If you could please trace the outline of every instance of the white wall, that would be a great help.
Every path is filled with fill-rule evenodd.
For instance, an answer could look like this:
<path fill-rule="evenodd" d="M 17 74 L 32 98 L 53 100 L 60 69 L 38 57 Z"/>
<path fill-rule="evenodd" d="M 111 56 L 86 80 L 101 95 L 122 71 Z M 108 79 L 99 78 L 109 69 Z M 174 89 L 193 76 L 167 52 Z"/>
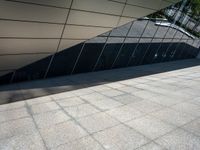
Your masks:
<path fill-rule="evenodd" d="M 110 30 L 114 27 L 122 25 L 134 20 L 152 13 L 162 8 L 164 8 L 180 0 L 172 0 L 168 1 L 162 0 L 128 0 L 125 6 L 125 0 L 117 0 L 113 1 L 103 0 L 72 0 L 63 0 L 52 0 L 48 1 L 34 0 L 3 1 L 1 0 L 0 3 L 0 66 L 0 75 L 27 65 L 48 56 L 53 54 L 57 51 L 59 51 L 101 34 Z"/>

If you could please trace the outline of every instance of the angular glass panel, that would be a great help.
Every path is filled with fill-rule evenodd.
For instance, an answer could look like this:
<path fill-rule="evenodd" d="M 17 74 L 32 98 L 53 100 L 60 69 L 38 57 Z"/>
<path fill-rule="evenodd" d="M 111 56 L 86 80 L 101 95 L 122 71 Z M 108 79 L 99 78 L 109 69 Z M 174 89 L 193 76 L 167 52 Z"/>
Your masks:
<path fill-rule="evenodd" d="M 83 43 L 79 44 L 70 48 L 66 49 L 61 51 L 56 54 L 49 70 L 47 77 L 50 77 L 62 75 L 67 75 L 71 73 L 73 68 L 75 64 L 75 62 L 80 52 L 83 45 Z"/>
<path fill-rule="evenodd" d="M 93 71 L 93 70 L 98 59 L 100 55 L 104 45 L 106 38 L 98 37 L 95 38 L 90 40 L 86 42 L 79 59 L 78 60 L 77 64 L 75 68 L 74 73 L 80 73 Z"/>
<path fill-rule="evenodd" d="M 99 62 L 98 62 L 96 70 L 112 69 L 111 68 L 122 45 L 123 40 L 125 39 L 121 38 L 109 38 L 106 45 L 104 50 L 101 56 L 100 57 Z"/>

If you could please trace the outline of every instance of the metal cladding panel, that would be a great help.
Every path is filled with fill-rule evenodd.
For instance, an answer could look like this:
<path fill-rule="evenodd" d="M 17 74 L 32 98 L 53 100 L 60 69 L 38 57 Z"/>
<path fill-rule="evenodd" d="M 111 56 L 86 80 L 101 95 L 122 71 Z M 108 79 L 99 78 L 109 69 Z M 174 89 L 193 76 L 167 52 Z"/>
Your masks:
<path fill-rule="evenodd" d="M 151 38 L 156 29 L 151 31 L 146 30 L 145 24 L 138 24 L 135 22 L 132 29 L 128 33 L 128 28 L 130 27 L 130 23 L 140 18 L 156 12 L 162 8 L 166 7 L 178 2 L 174 0 L 94 0 L 32 0 L 9 0 L 7 1 L 0 1 L 0 73 L 1 76 L 9 72 L 16 72 L 20 69 L 29 65 L 30 67 L 35 63 L 39 62 L 41 64 L 42 60 L 45 59 L 44 77 L 48 76 L 48 72 L 51 68 L 51 64 L 54 63 L 54 58 L 59 61 L 60 53 L 68 50 L 68 52 L 64 53 L 66 55 L 74 52 L 73 56 L 74 68 L 72 66 L 70 71 L 81 72 L 76 70 L 77 65 L 82 70 L 81 66 L 83 66 L 82 62 L 89 59 L 83 57 L 94 55 L 96 50 L 95 60 L 91 58 L 93 66 L 88 67 L 88 71 L 92 71 L 91 67 L 96 67 L 98 64 L 104 53 L 103 51 L 109 47 L 114 46 L 118 52 L 114 54 L 117 58 L 112 61 L 119 63 L 118 57 L 123 58 L 123 52 L 131 52 L 131 50 L 122 51 L 121 44 L 128 42 L 128 38 L 124 39 L 125 36 L 133 36 L 138 38 L 142 35 L 144 30 L 148 38 Z M 116 38 L 104 38 L 93 40 L 88 40 L 103 34 L 113 36 Z M 126 24 L 129 26 L 120 29 L 120 26 L 124 25 Z M 102 45 L 102 43 L 107 43 L 113 45 Z M 114 45 L 120 39 L 119 45 Z M 110 35 L 108 32 L 114 29 Z M 137 41 L 136 39 L 132 39 L 129 41 Z M 75 48 L 72 48 L 77 45 L 80 45 Z M 133 46 L 137 48 L 138 44 Z M 84 45 L 84 41 L 88 41 Z M 128 57 L 126 53 L 124 56 Z M 138 27 L 137 31 L 134 30 Z M 21 75 L 19 72 L 18 77 Z M 99 43 L 96 46 L 95 43 Z M 90 64 L 89 60 L 87 63 Z"/>

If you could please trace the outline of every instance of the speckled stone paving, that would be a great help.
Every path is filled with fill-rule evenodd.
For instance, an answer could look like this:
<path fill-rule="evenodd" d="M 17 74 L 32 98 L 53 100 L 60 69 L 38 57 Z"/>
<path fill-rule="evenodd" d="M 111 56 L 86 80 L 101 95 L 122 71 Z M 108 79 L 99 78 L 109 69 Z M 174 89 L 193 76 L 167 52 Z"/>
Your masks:
<path fill-rule="evenodd" d="M 6 150 L 14 149 L 21 150 L 41 150 L 45 149 L 58 150 L 152 150 L 200 150 L 200 66 L 196 66 L 159 73 L 135 78 L 131 78 L 71 91 L 12 103 L 8 104 L 0 105 L 0 150 Z M 135 73 L 130 68 L 130 72 Z M 116 72 L 120 73 L 120 69 Z"/>

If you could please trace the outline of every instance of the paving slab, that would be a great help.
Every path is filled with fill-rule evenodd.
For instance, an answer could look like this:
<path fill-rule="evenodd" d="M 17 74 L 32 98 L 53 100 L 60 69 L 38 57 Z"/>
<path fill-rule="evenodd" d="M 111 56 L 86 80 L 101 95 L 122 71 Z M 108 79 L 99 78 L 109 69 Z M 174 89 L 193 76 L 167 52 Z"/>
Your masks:
<path fill-rule="evenodd" d="M 43 86 L 43 81 L 32 82 L 12 86 L 17 90 L 12 89 L 11 85 L 0 88 L 0 103 L 10 102 L 0 106 L 0 150 L 16 149 L 25 150 L 29 149 L 33 150 L 37 149 L 42 150 L 116 150 L 200 150 L 200 86 L 200 60 L 187 60 L 187 61 L 173 62 L 111 70 L 93 73 L 74 75 L 74 76 L 51 79 L 52 81 L 44 85 L 51 85 L 51 89 L 40 88 L 37 86 Z M 34 96 L 46 93 L 52 90 L 51 94 L 46 95 L 35 98 Z M 25 97 L 22 101 L 16 102 L 17 98 Z M 10 90 L 10 96 L 6 90 Z M 16 97 L 11 96 L 15 92 Z"/>

